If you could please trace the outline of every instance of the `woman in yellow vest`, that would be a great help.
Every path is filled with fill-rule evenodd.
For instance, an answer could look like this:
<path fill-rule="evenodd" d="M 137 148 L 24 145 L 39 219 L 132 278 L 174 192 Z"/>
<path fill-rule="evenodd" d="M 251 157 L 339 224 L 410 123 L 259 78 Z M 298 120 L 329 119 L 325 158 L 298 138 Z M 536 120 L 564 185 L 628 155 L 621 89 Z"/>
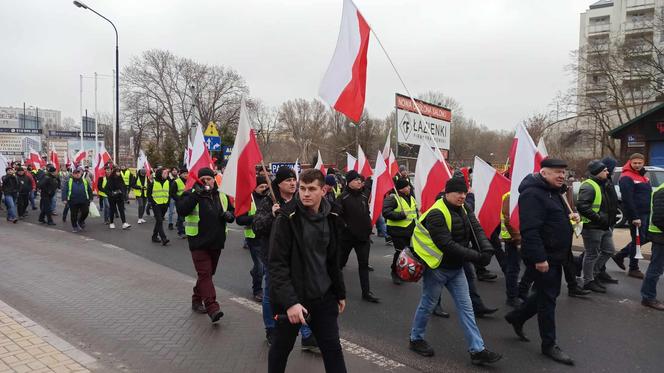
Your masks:
<path fill-rule="evenodd" d="M 164 218 L 169 206 L 169 199 L 170 183 L 168 178 L 169 170 L 166 168 L 158 168 L 156 171 L 154 180 L 149 184 L 147 193 L 148 199 L 150 202 L 154 213 L 155 221 L 152 237 L 152 242 L 159 243 L 165 246 L 170 242 L 165 234 L 163 224 Z"/>
<path fill-rule="evenodd" d="M 208 168 L 203 168 L 198 171 L 197 182 L 192 189 L 185 192 L 177 203 L 178 214 L 185 217 L 185 229 L 192 258 L 197 274 L 197 282 L 193 289 L 192 302 L 192 309 L 199 313 L 207 313 L 214 324 L 224 315 L 216 299 L 216 293 L 212 278 L 216 271 L 221 251 L 224 247 L 226 236 L 226 224 L 234 222 L 234 209 L 227 196 L 219 192 L 216 185 L 213 171 Z"/>
<path fill-rule="evenodd" d="M 172 219 L 171 215 L 175 212 L 176 208 L 176 204 L 184 192 L 188 177 L 188 170 L 185 168 L 181 168 L 179 171 L 178 177 L 170 180 L 170 195 L 171 201 L 169 205 L 169 226 L 169 230 L 173 230 L 173 226 L 170 222 Z M 186 238 L 184 227 L 184 216 L 178 214 L 177 217 L 175 226 L 176 226 L 178 236 L 183 239 Z"/>

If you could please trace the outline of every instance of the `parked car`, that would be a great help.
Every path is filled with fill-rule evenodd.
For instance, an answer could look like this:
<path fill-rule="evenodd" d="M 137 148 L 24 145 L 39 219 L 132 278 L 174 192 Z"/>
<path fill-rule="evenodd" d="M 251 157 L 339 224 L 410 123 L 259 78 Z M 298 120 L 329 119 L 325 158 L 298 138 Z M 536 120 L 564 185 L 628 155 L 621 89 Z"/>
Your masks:
<path fill-rule="evenodd" d="M 617 222 L 615 226 L 618 227 L 624 227 L 627 223 L 623 211 L 621 194 L 618 183 L 622 172 L 622 167 L 616 167 L 613 172 L 612 179 L 619 200 Z M 648 177 L 653 188 L 659 186 L 664 180 L 664 168 L 652 166 L 646 166 L 646 177 Z M 577 200 L 581 182 L 573 182 L 573 191 L 574 201 Z"/>

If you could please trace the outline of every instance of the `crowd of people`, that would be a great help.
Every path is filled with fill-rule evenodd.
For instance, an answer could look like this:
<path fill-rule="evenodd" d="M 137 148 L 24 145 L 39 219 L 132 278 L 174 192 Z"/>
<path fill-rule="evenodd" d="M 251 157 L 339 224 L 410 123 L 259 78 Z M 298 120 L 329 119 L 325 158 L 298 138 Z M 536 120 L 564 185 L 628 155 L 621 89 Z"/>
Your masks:
<path fill-rule="evenodd" d="M 422 294 L 414 313 L 409 339 L 409 349 L 423 356 L 434 356 L 434 348 L 424 339 L 430 316 L 449 317 L 443 306 L 442 287 L 447 289 L 458 313 L 473 365 L 496 363 L 503 356 L 486 348 L 475 318 L 495 313 L 497 308 L 484 305 L 475 281 L 497 279 L 486 267 L 495 257 L 505 277 L 505 303 L 513 309 L 504 318 L 521 341 L 529 341 L 522 326 L 537 314 L 543 354 L 560 363 L 572 365 L 575 361 L 557 345 L 555 309 L 564 275 L 570 297 L 587 297 L 590 293 L 606 294 L 608 286 L 619 282 L 606 272 L 606 263 L 611 259 L 631 277 L 642 279 L 641 296 L 643 305 L 663 312 L 664 304 L 656 299 L 656 285 L 664 269 L 664 185 L 652 189 L 644 167 L 644 155 L 633 154 L 622 168 L 618 185 L 632 240 L 625 248 L 615 253 L 612 233 L 617 220 L 618 198 L 612 175 L 617 162 L 610 158 L 592 161 L 575 199 L 565 182 L 567 163 L 550 157 L 540 162 L 541 170 L 524 178 L 519 187 L 518 227 L 510 216 L 510 192 L 502 197 L 501 223 L 493 232 L 485 232 L 475 216 L 471 174 L 456 171 L 429 210 L 419 211 L 407 170 L 402 167 L 394 180 L 395 189 L 386 196 L 374 231 L 370 210 L 371 181 L 352 169 L 346 173 L 308 169 L 298 173 L 288 167 L 280 167 L 273 176 L 258 172 L 249 212 L 236 216 L 232 198 L 219 191 L 224 168 L 203 168 L 190 176 L 186 169 L 159 168 L 149 175 L 143 168 L 135 173 L 110 163 L 104 167 L 104 175 L 95 179 L 86 166 L 58 172 L 52 164 L 39 169 L 15 163 L 8 167 L 1 183 L 8 223 L 16 223 L 28 214 L 28 206 L 37 211 L 36 195 L 40 195 L 39 223 L 54 225 L 58 189 L 64 206 L 62 221 L 70 220 L 74 234 L 85 230 L 87 216 L 97 210 L 93 201 L 96 190 L 100 216 L 111 230 L 119 218 L 123 231 L 130 228 L 125 208 L 132 190 L 138 207 L 137 224 L 146 224 L 145 215 L 154 215 L 153 243 L 170 244 L 163 224 L 187 241 L 197 276 L 192 296 L 192 311 L 207 315 L 214 324 L 223 317 L 212 280 L 227 238 L 227 225 L 235 222 L 244 228 L 244 241 L 252 259 L 251 284 L 254 300 L 262 304 L 266 340 L 269 344 L 269 372 L 283 372 L 298 334 L 302 334 L 302 349 L 321 353 L 327 372 L 346 372 L 336 319 L 346 308 L 347 291 L 342 276 L 351 252 L 355 250 L 362 301 L 380 303 L 380 298 L 371 290 L 369 254 L 374 239 L 379 236 L 395 249 L 390 271 L 395 287 L 409 280 L 410 263 L 422 268 Z M 645 274 L 640 271 L 636 245 L 652 241 L 652 259 Z M 577 258 L 571 252 L 574 229 L 580 225 L 585 251 Z M 190 188 L 185 187 L 190 177 L 195 180 Z M 629 269 L 623 263 L 629 257 Z"/>

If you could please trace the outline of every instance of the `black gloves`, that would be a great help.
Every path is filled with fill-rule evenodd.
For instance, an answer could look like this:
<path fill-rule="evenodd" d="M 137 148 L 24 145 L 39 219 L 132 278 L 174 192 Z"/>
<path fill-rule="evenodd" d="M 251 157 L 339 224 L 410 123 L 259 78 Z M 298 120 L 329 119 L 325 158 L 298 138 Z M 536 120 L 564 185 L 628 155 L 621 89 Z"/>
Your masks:
<path fill-rule="evenodd" d="M 493 250 L 484 250 L 480 255 L 480 260 L 476 263 L 481 266 L 485 266 L 489 265 L 493 256 L 494 252 Z"/>
<path fill-rule="evenodd" d="M 406 216 L 405 212 L 399 212 L 398 215 L 398 219 L 395 220 L 405 220 L 407 218 L 407 214 Z"/>
<path fill-rule="evenodd" d="M 228 223 L 232 223 L 233 222 L 235 218 L 232 212 L 228 211 L 226 211 L 222 213 L 222 219 Z"/>

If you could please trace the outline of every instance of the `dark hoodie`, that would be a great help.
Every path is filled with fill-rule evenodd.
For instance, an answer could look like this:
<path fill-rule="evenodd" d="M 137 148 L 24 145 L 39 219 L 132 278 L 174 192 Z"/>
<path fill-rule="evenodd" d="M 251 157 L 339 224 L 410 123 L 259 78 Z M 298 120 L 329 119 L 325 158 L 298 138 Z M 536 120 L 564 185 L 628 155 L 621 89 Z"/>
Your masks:
<path fill-rule="evenodd" d="M 257 238 L 261 239 L 261 259 L 263 263 L 267 263 L 269 246 L 269 242 L 271 231 L 275 218 L 272 214 L 272 209 L 273 203 L 271 198 L 267 197 L 257 204 L 257 211 L 253 218 L 251 226 Z M 287 205 L 295 202 L 295 194 L 293 198 L 287 203 L 281 195 L 280 195 L 278 187 L 273 183 L 273 190 L 278 203 L 279 203 L 282 209 Z"/>
<path fill-rule="evenodd" d="M 650 202 L 652 189 L 648 179 L 645 175 L 646 172 L 645 167 L 638 172 L 633 169 L 629 161 L 622 167 L 622 174 L 619 180 L 619 185 L 625 214 L 628 221 L 639 219 L 642 215 L 650 214 Z"/>
<path fill-rule="evenodd" d="M 601 203 L 599 212 L 593 211 L 592 207 L 595 197 L 595 190 L 589 183 L 582 183 L 579 192 L 576 206 L 580 215 L 590 220 L 590 222 L 584 224 L 584 228 L 593 229 L 607 230 L 614 225 L 616 221 L 618 201 L 614 186 L 609 179 L 605 180 L 600 180 L 595 175 L 589 178 L 594 181 L 600 186 L 601 196 Z"/>
<path fill-rule="evenodd" d="M 573 229 L 569 219 L 567 208 L 563 201 L 561 196 L 566 190 L 565 184 L 561 189 L 550 186 L 540 174 L 529 174 L 521 183 L 519 187 L 519 212 L 520 232 L 522 237 L 521 250 L 523 260 L 530 264 L 547 261 L 551 264 L 563 264 L 567 259 L 571 249 Z"/>

